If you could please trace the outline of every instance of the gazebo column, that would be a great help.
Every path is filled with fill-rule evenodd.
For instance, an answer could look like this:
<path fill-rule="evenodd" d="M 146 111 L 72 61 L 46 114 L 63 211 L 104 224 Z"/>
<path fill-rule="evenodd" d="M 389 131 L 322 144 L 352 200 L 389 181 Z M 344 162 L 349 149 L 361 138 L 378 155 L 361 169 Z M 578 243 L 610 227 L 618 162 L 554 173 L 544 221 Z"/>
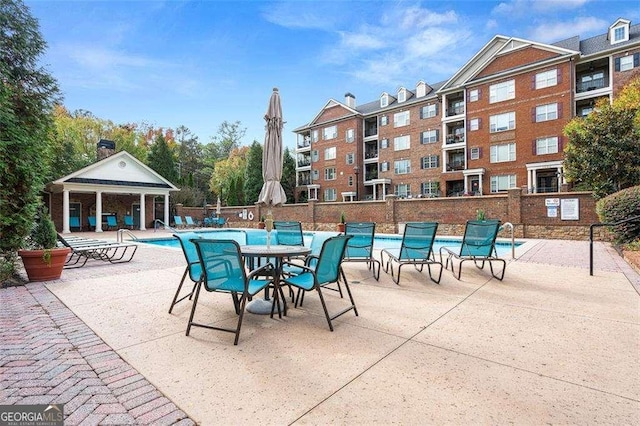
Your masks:
<path fill-rule="evenodd" d="M 146 220 L 146 212 L 145 197 L 145 193 L 141 193 L 140 196 L 140 219 L 139 217 L 140 223 L 140 230 L 144 231 L 146 228 L 145 224 Z"/>
<path fill-rule="evenodd" d="M 70 233 L 69 218 L 69 207 L 70 195 L 69 190 L 65 189 L 63 191 L 63 221 L 62 234 L 66 234 Z"/>
<path fill-rule="evenodd" d="M 102 227 L 102 200 L 101 195 L 103 194 L 99 191 L 97 191 L 96 194 L 96 221 L 95 232 L 103 232 Z"/>
<path fill-rule="evenodd" d="M 169 214 L 169 193 L 168 193 L 164 195 L 164 220 L 163 220 L 165 224 L 169 224 L 170 223 Z"/>

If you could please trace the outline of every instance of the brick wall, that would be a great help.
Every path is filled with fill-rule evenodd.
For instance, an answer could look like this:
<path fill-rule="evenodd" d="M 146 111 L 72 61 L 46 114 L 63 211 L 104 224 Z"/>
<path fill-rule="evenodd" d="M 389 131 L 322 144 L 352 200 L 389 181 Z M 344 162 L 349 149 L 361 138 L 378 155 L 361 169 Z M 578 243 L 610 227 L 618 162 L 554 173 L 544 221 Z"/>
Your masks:
<path fill-rule="evenodd" d="M 304 230 L 336 230 L 341 212 L 345 213 L 347 221 L 368 221 L 377 222 L 376 231 L 382 233 L 398 233 L 399 224 L 411 221 L 438 221 L 440 235 L 463 235 L 466 220 L 476 219 L 477 210 L 483 210 L 487 218 L 497 218 L 513 224 L 516 237 L 523 238 L 568 239 L 587 240 L 589 236 L 589 226 L 594 223 L 599 223 L 595 210 L 595 200 L 590 192 L 573 192 L 546 194 L 524 194 L 520 189 L 514 189 L 505 194 L 483 196 L 413 199 L 400 199 L 389 195 L 385 201 L 367 201 L 342 203 L 338 202 L 327 203 L 312 201 L 308 203 L 287 205 L 271 208 L 275 220 L 296 220 L 302 222 Z M 267 208 L 260 206 L 242 206 L 240 207 L 223 207 L 221 215 L 227 218 L 230 227 L 256 228 L 261 214 L 266 214 Z M 562 220 L 559 211 L 557 217 L 548 217 L 546 203 L 546 199 L 577 199 L 579 204 L 579 220 Z M 178 214 L 200 218 L 203 212 L 202 207 L 179 207 Z M 244 210 L 253 213 L 253 220 L 238 217 Z M 601 227 L 598 231 L 599 238 L 607 238 L 605 231 Z"/>

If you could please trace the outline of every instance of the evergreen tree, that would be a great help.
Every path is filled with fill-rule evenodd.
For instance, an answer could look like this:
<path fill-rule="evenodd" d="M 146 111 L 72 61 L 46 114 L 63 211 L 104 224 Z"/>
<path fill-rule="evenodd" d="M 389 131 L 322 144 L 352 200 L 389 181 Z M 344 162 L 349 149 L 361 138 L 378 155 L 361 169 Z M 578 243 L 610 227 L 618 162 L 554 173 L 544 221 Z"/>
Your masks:
<path fill-rule="evenodd" d="M 262 163 L 263 149 L 261 144 L 254 140 L 254 141 L 250 147 L 247 156 L 247 164 L 244 185 L 244 192 L 246 199 L 246 204 L 251 205 L 257 202 L 263 184 L 262 169 Z"/>
<path fill-rule="evenodd" d="M 296 184 L 296 165 L 295 160 L 290 153 L 289 148 L 285 148 L 283 155 L 283 168 L 282 175 L 281 184 L 285 192 L 287 199 L 287 203 L 294 203 L 295 197 L 294 199 Z"/>
<path fill-rule="evenodd" d="M 49 175 L 49 135 L 53 128 L 52 117 L 53 106 L 61 98 L 56 81 L 39 63 L 47 45 L 41 34 L 37 22 L 21 0 L 0 0 L 0 7 L 0 237 L 0 282 L 14 274 L 18 250 L 31 230 L 40 202 L 40 194 Z"/>
<path fill-rule="evenodd" d="M 166 179 L 175 184 L 177 180 L 176 164 L 173 152 L 170 149 L 163 134 L 158 134 L 155 139 L 153 144 L 151 147 L 147 161 L 149 166 L 155 171 Z"/>

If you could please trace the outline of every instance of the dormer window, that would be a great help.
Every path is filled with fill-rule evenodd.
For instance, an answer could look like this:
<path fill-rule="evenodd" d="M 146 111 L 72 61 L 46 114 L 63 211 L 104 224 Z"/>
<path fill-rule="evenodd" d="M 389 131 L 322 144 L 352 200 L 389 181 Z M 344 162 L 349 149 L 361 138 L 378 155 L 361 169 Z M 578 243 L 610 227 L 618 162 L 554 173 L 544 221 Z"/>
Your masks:
<path fill-rule="evenodd" d="M 629 31 L 630 21 L 623 19 L 618 19 L 609 29 L 609 33 L 608 37 L 611 44 L 614 44 L 627 41 L 629 40 Z"/>
<path fill-rule="evenodd" d="M 401 88 L 398 92 L 398 102 L 402 102 L 406 101 L 407 96 L 407 92 L 405 88 Z"/>
<path fill-rule="evenodd" d="M 389 104 L 389 96 L 387 93 L 383 93 L 380 99 L 380 107 L 383 108 L 388 106 Z"/>

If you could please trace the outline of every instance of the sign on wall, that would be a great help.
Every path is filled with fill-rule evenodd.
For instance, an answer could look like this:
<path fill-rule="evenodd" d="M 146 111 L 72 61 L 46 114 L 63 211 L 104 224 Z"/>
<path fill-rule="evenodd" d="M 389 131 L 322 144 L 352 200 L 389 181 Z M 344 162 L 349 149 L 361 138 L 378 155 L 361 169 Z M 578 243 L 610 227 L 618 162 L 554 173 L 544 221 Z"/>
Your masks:
<path fill-rule="evenodd" d="M 561 220 L 579 220 L 579 199 L 561 199 Z"/>
<path fill-rule="evenodd" d="M 545 205 L 547 208 L 547 217 L 554 217 L 552 218 L 558 217 L 558 208 L 560 204 L 560 199 L 558 198 L 549 198 L 545 199 Z"/>

